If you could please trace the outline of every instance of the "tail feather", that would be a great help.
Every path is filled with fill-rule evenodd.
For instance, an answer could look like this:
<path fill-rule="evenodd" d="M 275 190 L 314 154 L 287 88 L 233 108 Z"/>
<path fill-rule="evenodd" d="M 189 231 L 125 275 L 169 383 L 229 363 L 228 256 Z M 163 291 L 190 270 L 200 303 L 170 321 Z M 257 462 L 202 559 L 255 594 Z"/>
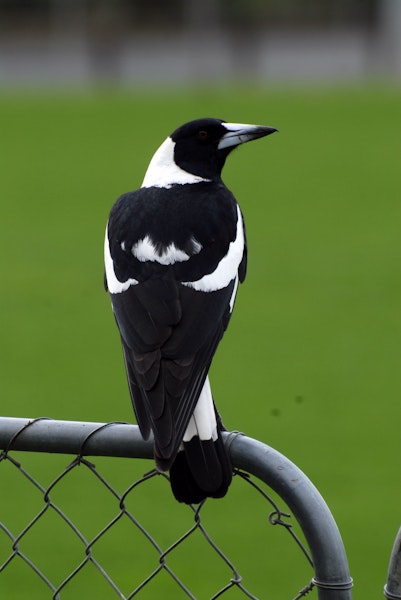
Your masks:
<path fill-rule="evenodd" d="M 178 452 L 168 456 L 162 456 L 157 446 L 155 446 L 155 452 L 156 464 L 160 470 L 170 470 L 170 480 L 173 493 L 177 500 L 189 504 L 197 504 L 207 497 L 219 498 L 225 495 L 232 479 L 232 467 L 220 433 L 223 428 L 220 418 L 215 408 L 208 377 L 206 377 L 193 413 L 190 417 Z"/>
<path fill-rule="evenodd" d="M 196 435 L 188 442 L 183 442 L 183 450 L 179 451 L 170 470 L 170 482 L 174 496 L 180 503 L 195 504 L 208 497 L 219 498 L 225 495 L 231 482 L 232 476 L 232 467 L 222 439 L 219 435 L 216 440 L 201 440 Z"/>

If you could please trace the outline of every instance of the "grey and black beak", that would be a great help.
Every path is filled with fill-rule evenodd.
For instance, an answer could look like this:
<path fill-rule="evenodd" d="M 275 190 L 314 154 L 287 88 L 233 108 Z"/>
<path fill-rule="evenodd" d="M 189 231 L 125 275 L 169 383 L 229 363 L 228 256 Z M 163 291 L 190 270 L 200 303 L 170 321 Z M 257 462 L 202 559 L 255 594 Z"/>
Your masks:
<path fill-rule="evenodd" d="M 277 131 L 277 129 L 272 127 L 256 125 L 235 123 L 227 123 L 225 122 L 221 124 L 228 131 L 221 138 L 218 145 L 219 150 L 239 145 L 271 134 Z"/>

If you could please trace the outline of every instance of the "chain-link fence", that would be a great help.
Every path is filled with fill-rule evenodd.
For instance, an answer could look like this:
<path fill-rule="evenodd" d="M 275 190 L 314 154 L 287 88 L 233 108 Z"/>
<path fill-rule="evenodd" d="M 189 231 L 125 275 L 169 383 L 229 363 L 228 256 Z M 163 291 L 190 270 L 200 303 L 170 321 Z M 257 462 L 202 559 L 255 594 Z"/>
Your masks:
<path fill-rule="evenodd" d="M 300 585 L 295 577 L 290 583 L 290 598 L 300 599 L 315 588 L 319 600 L 350 600 L 352 583 L 341 538 L 331 513 L 317 490 L 302 472 L 284 456 L 266 445 L 234 432 L 225 434 L 225 442 L 235 469 L 234 481 L 227 498 L 190 507 L 178 504 L 173 500 L 166 476 L 152 470 L 143 474 L 153 463 L 141 460 L 152 458 L 152 443 L 143 441 L 136 426 L 119 423 L 106 424 L 33 419 L 0 418 L 0 485 L 0 589 L 16 590 L 10 599 L 23 597 L 60 599 L 92 597 L 129 599 L 134 598 L 270 598 L 268 564 L 277 551 L 278 538 L 276 531 L 283 531 L 286 545 L 282 559 L 287 576 L 291 571 L 287 563 L 297 559 L 305 580 Z M 259 518 L 259 524 L 246 542 L 246 553 L 259 572 L 266 573 L 263 589 L 255 589 L 251 568 L 240 566 L 243 555 L 237 550 L 245 541 L 238 537 L 239 523 L 253 513 Z M 236 498 L 243 503 L 243 487 L 248 495 L 245 504 L 235 506 Z M 137 458 L 136 461 L 118 461 L 117 457 Z M 269 539 L 270 525 L 275 526 L 273 539 Z M 96 459 L 96 465 L 88 457 L 113 457 Z M 240 495 L 236 497 L 236 488 L 241 489 Z M 279 590 L 285 585 L 281 579 Z"/>

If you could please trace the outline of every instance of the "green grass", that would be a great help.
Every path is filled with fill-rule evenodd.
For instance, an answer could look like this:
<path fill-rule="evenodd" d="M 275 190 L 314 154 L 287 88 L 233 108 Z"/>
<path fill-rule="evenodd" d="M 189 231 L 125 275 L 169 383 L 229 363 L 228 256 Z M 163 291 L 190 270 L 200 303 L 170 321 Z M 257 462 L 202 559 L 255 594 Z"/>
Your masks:
<path fill-rule="evenodd" d="M 104 421 L 133 419 L 126 384 L 119 341 L 107 297 L 102 288 L 102 244 L 108 212 L 117 195 L 139 186 L 151 154 L 166 135 L 181 122 L 200 116 L 217 116 L 230 121 L 263 123 L 279 127 L 280 133 L 237 150 L 227 162 L 223 178 L 239 200 L 246 218 L 249 247 L 249 269 L 246 283 L 239 291 L 235 315 L 215 359 L 211 375 L 215 398 L 228 428 L 240 430 L 277 448 L 304 470 L 320 490 L 332 510 L 344 538 L 357 598 L 381 593 L 393 538 L 400 523 L 399 494 L 401 476 L 397 461 L 399 453 L 400 394 L 399 361 L 400 319 L 399 227 L 401 212 L 399 197 L 400 89 L 378 88 L 268 92 L 241 89 L 131 94 L 103 93 L 71 96 L 7 95 L 0 98 L 2 120 L 1 235 L 0 240 L 2 292 L 0 302 L 2 415 L 28 417 L 45 415 L 60 419 Z M 240 520 L 250 502 L 245 492 L 235 489 L 230 499 L 216 503 L 218 534 L 231 545 L 238 544 L 240 561 L 255 581 L 251 590 L 263 599 L 267 565 L 274 565 L 270 578 L 277 597 L 286 597 L 273 577 L 280 562 L 269 537 Z M 0 583 L 9 598 L 42 598 L 29 574 L 22 578 L 14 566 Z M 16 523 L 20 522 L 28 488 L 1 500 Z M 127 461 L 116 461 L 103 467 L 128 486 Z M 46 481 L 56 474 L 39 459 L 22 456 Z M 262 566 L 250 558 L 250 529 L 262 554 Z M 85 478 L 64 490 L 72 508 Z M 184 572 L 193 573 L 192 557 L 184 556 Z M 115 568 L 131 574 L 120 553 Z M 112 561 L 119 543 L 117 538 L 114 546 L 103 550 Z M 168 581 L 162 597 L 175 597 Z M 90 577 L 82 577 L 82 585 L 91 588 Z M 51 536 L 51 523 L 41 537 Z M 70 460 L 57 458 L 55 466 Z M 51 550 L 47 560 L 56 562 Z M 235 520 L 234 538 L 230 519 Z M 288 574 L 288 564 L 280 572 Z"/>

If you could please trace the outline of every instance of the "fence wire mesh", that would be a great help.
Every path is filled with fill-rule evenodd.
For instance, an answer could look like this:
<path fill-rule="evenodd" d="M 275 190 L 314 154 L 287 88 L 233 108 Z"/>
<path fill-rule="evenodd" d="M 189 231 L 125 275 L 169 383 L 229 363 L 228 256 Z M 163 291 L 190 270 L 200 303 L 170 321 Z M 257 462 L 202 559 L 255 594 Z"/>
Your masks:
<path fill-rule="evenodd" d="M 28 421 L 12 436 L 0 456 L 0 590 L 5 579 L 17 591 L 14 598 L 29 597 L 60 599 L 89 597 L 104 598 L 205 598 L 238 597 L 258 599 L 271 597 L 267 572 L 264 590 L 256 589 L 251 576 L 245 578 L 237 562 L 239 556 L 238 547 L 246 545 L 246 554 L 253 554 L 258 571 L 265 569 L 271 555 L 276 553 L 277 535 L 268 542 L 268 524 L 284 531 L 292 550 L 284 550 L 283 564 L 294 557 L 301 562 L 305 581 L 292 592 L 290 597 L 299 600 L 312 590 L 317 582 L 313 576 L 313 560 L 301 532 L 297 530 L 286 505 L 283 509 L 280 499 L 260 482 L 236 468 L 233 489 L 225 500 L 203 502 L 198 506 L 181 506 L 172 499 L 167 476 L 152 470 L 133 478 L 133 461 L 97 457 L 96 464 L 84 456 L 90 439 L 109 425 L 95 426 L 83 439 L 79 452 L 74 458 L 16 451 L 19 436 L 38 421 Z M 256 510 L 258 523 L 256 531 L 264 540 L 261 548 L 253 540 L 236 538 L 239 522 Z M 243 485 L 247 488 L 246 505 L 232 506 L 234 500 L 244 501 Z M 137 460 L 134 468 L 145 470 L 151 463 Z M 57 453 L 57 439 L 47 444 Z M 46 451 L 46 444 L 41 440 L 41 452 Z M 41 588 L 36 597 L 31 591 Z"/>

